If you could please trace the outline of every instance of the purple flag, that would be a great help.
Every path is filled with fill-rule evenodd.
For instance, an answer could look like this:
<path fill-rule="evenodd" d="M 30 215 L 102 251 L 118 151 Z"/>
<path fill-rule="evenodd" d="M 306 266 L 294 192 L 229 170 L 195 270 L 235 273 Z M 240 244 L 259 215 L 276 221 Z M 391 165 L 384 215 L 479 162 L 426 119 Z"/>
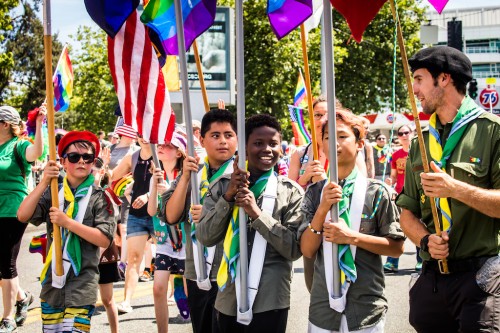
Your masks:
<path fill-rule="evenodd" d="M 279 40 L 281 39 L 297 27 L 312 15 L 312 0 L 268 0 L 267 14 L 273 31 Z"/>

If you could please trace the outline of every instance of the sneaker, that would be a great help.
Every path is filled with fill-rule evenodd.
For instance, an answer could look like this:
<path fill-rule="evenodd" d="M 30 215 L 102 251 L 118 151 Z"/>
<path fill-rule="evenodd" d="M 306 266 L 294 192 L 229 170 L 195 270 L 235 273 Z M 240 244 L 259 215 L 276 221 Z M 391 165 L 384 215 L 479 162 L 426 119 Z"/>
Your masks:
<path fill-rule="evenodd" d="M 397 273 L 398 271 L 398 267 L 396 267 L 393 263 L 387 262 L 383 265 L 383 267 L 385 272 L 390 272 Z"/>
<path fill-rule="evenodd" d="M 15 320 L 11 319 L 5 319 L 5 318 L 1 320 L 0 325 L 0 333 L 4 333 L 13 332 L 17 327 Z"/>
<path fill-rule="evenodd" d="M 129 313 L 133 311 L 133 309 L 128 303 L 122 302 L 118 304 L 117 305 L 117 309 L 119 314 L 124 314 Z"/>
<path fill-rule="evenodd" d="M 415 271 L 420 272 L 422 269 L 422 262 L 417 262 L 416 266 L 415 267 Z"/>
<path fill-rule="evenodd" d="M 32 303 L 34 300 L 34 295 L 27 291 L 25 291 L 26 296 L 24 300 L 18 301 L 16 302 L 16 306 L 15 321 L 17 325 L 18 326 L 22 326 L 26 320 L 27 318 L 28 312 L 28 308 Z"/>
<path fill-rule="evenodd" d="M 153 280 L 153 278 L 149 272 L 148 271 L 144 271 L 142 275 L 139 277 L 139 281 L 142 282 L 149 282 Z"/>

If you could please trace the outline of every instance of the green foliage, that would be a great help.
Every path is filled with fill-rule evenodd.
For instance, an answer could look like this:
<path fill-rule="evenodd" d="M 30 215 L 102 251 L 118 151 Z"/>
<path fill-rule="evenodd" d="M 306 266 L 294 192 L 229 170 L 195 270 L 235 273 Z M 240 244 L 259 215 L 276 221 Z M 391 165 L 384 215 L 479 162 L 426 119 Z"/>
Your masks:
<path fill-rule="evenodd" d="M 45 99 L 45 73 L 43 27 L 42 22 L 36 17 L 36 12 L 39 8 L 39 1 L 20 1 L 20 14 L 12 19 L 12 30 L 5 33 L 4 45 L 6 52 L 12 54 L 14 65 L 10 68 L 1 69 L 6 78 L 0 85 L 0 102 L 8 104 L 18 109 L 24 118 L 28 111 L 40 105 Z M 63 47 L 55 35 L 52 42 L 52 50 L 53 66 L 54 68 Z"/>
<path fill-rule="evenodd" d="M 106 34 L 101 30 L 83 26 L 78 29 L 75 39 L 80 44 L 80 48 L 71 53 L 72 62 L 74 74 L 74 83 L 73 96 L 71 100 L 70 109 L 62 116 L 67 127 L 73 129 L 97 131 L 102 129 L 107 130 L 114 128 L 116 118 L 114 115 L 114 111 L 118 103 L 114 89 L 107 59 L 107 46 Z"/>

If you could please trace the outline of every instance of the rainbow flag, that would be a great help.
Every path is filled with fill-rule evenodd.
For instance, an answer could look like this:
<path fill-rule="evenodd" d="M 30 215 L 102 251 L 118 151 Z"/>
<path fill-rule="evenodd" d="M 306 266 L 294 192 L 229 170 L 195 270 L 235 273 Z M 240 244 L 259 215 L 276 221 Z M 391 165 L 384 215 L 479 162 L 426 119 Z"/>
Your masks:
<path fill-rule="evenodd" d="M 146 6 L 141 16 L 141 21 L 154 31 L 156 32 L 160 39 L 164 50 L 167 55 L 179 55 L 177 39 L 177 31 L 175 17 L 174 0 L 150 0 Z M 216 8 L 216 0 L 181 0 L 184 26 L 185 44 L 185 51 L 187 51 L 196 38 L 208 29 L 214 23 Z"/>
<path fill-rule="evenodd" d="M 68 109 L 70 102 L 70 97 L 72 96 L 73 82 L 73 71 L 69 55 L 67 45 L 63 49 L 54 74 L 53 76 L 54 92 L 54 111 L 65 111 Z"/>
<path fill-rule="evenodd" d="M 308 104 L 306 99 L 307 95 L 306 91 L 305 82 L 302 74 L 299 70 L 299 74 L 297 86 L 295 91 L 294 100 L 294 106 L 302 108 L 302 109 L 307 108 Z"/>
<path fill-rule="evenodd" d="M 313 11 L 312 0 L 268 0 L 267 13 L 272 29 L 278 39 L 282 39 L 284 37 L 311 16 Z"/>
<path fill-rule="evenodd" d="M 296 146 L 300 146 L 308 144 L 311 142 L 311 136 L 306 127 L 303 114 L 303 109 L 299 107 L 290 105 L 288 106 L 291 118 L 292 128 L 293 133 L 294 137 L 294 143 Z"/>
<path fill-rule="evenodd" d="M 47 241 L 46 234 L 44 234 L 37 236 L 33 236 L 31 241 L 29 245 L 29 252 L 32 253 L 40 253 L 42 256 L 43 263 L 45 263 L 47 254 L 46 251 L 46 245 Z"/>

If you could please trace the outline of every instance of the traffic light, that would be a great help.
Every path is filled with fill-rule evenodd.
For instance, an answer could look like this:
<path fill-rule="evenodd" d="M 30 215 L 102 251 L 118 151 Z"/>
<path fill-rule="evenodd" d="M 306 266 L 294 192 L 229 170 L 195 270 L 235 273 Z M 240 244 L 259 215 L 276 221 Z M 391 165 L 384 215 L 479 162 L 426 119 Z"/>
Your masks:
<path fill-rule="evenodd" d="M 478 89 L 477 85 L 477 81 L 476 79 L 472 79 L 469 83 L 468 92 L 469 96 L 473 99 L 476 99 L 478 95 L 477 93 Z"/>

